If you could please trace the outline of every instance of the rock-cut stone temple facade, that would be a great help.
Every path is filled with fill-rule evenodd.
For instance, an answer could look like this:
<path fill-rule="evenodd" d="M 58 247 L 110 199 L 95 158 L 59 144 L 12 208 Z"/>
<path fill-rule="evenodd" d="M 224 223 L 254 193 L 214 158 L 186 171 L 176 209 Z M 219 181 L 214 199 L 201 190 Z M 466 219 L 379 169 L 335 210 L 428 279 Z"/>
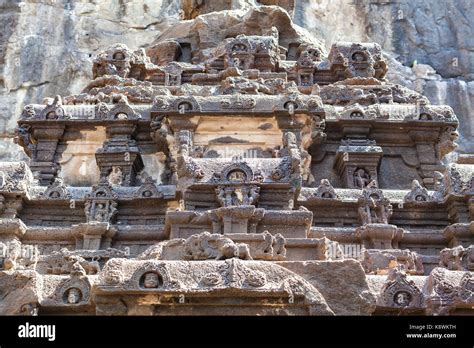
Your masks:
<path fill-rule="evenodd" d="M 328 52 L 302 29 L 294 26 L 284 8 L 263 5 L 248 18 L 273 18 L 273 22 L 235 28 L 234 34 L 216 42 L 199 33 L 203 21 L 212 22 L 220 13 L 215 11 L 185 22 L 145 48 L 134 51 L 118 43 L 95 56 L 92 79 L 81 94 L 48 98 L 41 104 L 26 105 L 18 121 L 17 140 L 31 159 L 27 162 L 0 163 L 0 315 L 86 314 L 109 315 L 341 315 L 474 314 L 474 163 L 472 155 L 459 156 L 456 162 L 446 160 L 456 147 L 458 121 L 450 106 L 431 105 L 424 96 L 387 80 L 388 64 L 378 43 L 335 42 Z"/>

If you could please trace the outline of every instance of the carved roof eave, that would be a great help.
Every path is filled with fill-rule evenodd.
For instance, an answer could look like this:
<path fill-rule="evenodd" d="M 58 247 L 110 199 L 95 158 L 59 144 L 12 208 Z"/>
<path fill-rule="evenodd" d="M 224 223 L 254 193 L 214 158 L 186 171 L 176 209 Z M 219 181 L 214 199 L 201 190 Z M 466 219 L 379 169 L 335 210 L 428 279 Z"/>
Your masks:
<path fill-rule="evenodd" d="M 326 133 L 332 129 L 344 128 L 348 126 L 369 127 L 373 131 L 377 129 L 383 129 L 385 130 L 390 129 L 399 132 L 405 133 L 408 131 L 427 131 L 440 133 L 447 127 L 452 127 L 456 130 L 459 125 L 458 120 L 452 120 L 448 121 L 444 120 L 435 121 L 431 121 L 409 120 L 411 121 L 396 119 L 339 119 L 329 118 L 326 113 Z"/>
<path fill-rule="evenodd" d="M 428 201 L 422 201 L 404 202 L 404 196 L 410 192 L 410 190 L 382 190 L 385 196 L 389 198 L 391 204 L 392 204 L 396 207 L 404 209 L 414 209 L 422 211 L 424 210 L 428 211 L 434 208 L 444 208 L 451 202 L 456 201 L 467 206 L 470 198 L 474 196 L 473 194 L 466 194 L 462 195 L 454 194 L 450 192 L 440 199 L 431 199 Z M 303 204 L 307 207 L 314 206 L 341 206 L 357 204 L 357 196 L 361 191 L 358 189 L 344 189 L 336 188 L 335 191 L 339 198 L 322 198 L 315 196 L 317 188 L 313 188 L 303 187 L 297 201 L 299 204 Z M 428 196 L 433 197 L 435 191 L 428 191 Z"/>
<path fill-rule="evenodd" d="M 389 199 L 391 203 L 396 205 L 400 203 L 407 204 L 409 203 L 404 203 L 404 198 L 410 191 L 409 189 L 403 190 L 381 189 L 385 197 Z M 358 197 L 361 191 L 360 189 L 338 188 L 334 188 L 336 193 L 342 201 L 347 202 L 352 202 L 357 203 Z M 305 202 L 310 200 L 310 198 L 314 196 L 317 190 L 317 187 L 302 187 L 300 195 L 298 198 L 298 202 Z M 414 204 L 428 204 L 426 203 L 438 204 L 442 202 L 417 202 Z M 328 202 L 335 199 L 323 199 L 324 202 Z M 427 191 L 429 195 L 433 195 L 434 191 Z M 318 199 L 314 199 L 315 201 Z"/>
<path fill-rule="evenodd" d="M 145 122 L 155 115 L 164 115 L 168 116 L 181 115 L 191 116 L 204 114 L 209 115 L 236 115 L 255 114 L 290 115 L 290 111 L 285 106 L 285 102 L 295 103 L 294 115 L 303 114 L 324 116 L 328 123 L 347 124 L 371 124 L 382 123 L 386 125 L 393 124 L 397 125 L 402 124 L 412 127 L 439 127 L 440 125 L 457 127 L 459 123 L 456 116 L 447 105 L 424 105 L 418 114 L 430 114 L 432 119 L 420 120 L 416 114 L 408 114 L 407 116 L 397 115 L 397 112 L 391 113 L 389 109 L 416 107 L 416 104 L 372 104 L 368 106 L 359 106 L 362 111 L 370 111 L 361 118 L 354 119 L 340 115 L 344 107 L 323 104 L 318 96 L 297 94 L 296 98 L 286 95 L 252 95 L 196 97 L 182 97 L 160 96 L 165 101 L 165 105 L 143 104 L 129 104 L 130 109 L 138 115 L 138 117 L 125 120 L 128 122 Z M 69 118 L 49 120 L 37 117 L 47 106 L 36 104 L 30 104 L 26 108 L 18 122 L 18 124 L 73 124 L 79 122 L 95 123 L 99 124 L 124 120 L 117 120 L 98 117 L 95 113 L 98 105 L 81 104 L 77 105 L 66 105 L 62 107 L 67 110 Z M 179 111 L 179 103 L 188 101 L 192 104 L 192 110 Z M 118 104 L 105 104 L 110 111 Z"/>
<path fill-rule="evenodd" d="M 291 116 L 287 110 L 283 109 L 262 108 L 262 109 L 257 108 L 249 110 L 242 109 L 220 110 L 208 110 L 190 111 L 183 114 L 175 110 L 163 111 L 152 110 L 150 105 L 150 109 L 144 112 L 141 119 L 125 120 L 104 120 L 73 115 L 70 119 L 58 120 L 20 119 L 18 124 L 39 125 L 67 124 L 70 125 L 85 123 L 89 124 L 104 125 L 113 122 L 124 122 L 137 124 L 149 122 L 150 118 L 155 115 L 174 116 L 180 117 L 185 116 L 189 117 L 202 115 L 211 116 L 237 116 L 246 115 L 251 116 L 255 114 L 259 116 L 268 114 L 270 116 L 280 115 L 283 116 Z M 341 125 L 370 125 L 383 124 L 384 127 L 392 125 L 396 127 L 404 125 L 408 128 L 432 128 L 450 126 L 457 128 L 460 123 L 456 120 L 438 120 L 426 121 L 416 120 L 384 119 L 380 118 L 374 119 L 337 119 L 327 114 L 323 108 L 312 110 L 299 110 L 293 115 L 312 115 L 325 116 L 328 124 Z"/>
<path fill-rule="evenodd" d="M 151 104 L 146 105 L 140 105 L 140 110 L 142 118 L 138 119 L 122 120 L 105 120 L 84 116 L 74 115 L 74 109 L 70 119 L 54 120 L 42 120 L 34 118 L 20 118 L 18 124 L 72 124 L 80 122 L 85 122 L 99 124 L 106 124 L 110 122 L 122 122 L 141 123 L 150 119 L 150 115 L 182 116 L 209 115 L 221 116 L 222 115 L 231 115 L 254 114 L 289 115 L 289 111 L 283 108 L 273 107 L 263 107 L 261 108 L 257 107 L 250 109 L 224 109 L 202 108 L 199 110 L 192 110 L 181 113 L 177 110 L 154 110 Z M 295 115 L 325 115 L 327 122 L 334 124 L 373 124 L 382 123 L 386 125 L 392 124 L 397 125 L 401 124 L 422 127 L 439 127 L 440 125 L 457 127 L 459 123 L 457 119 L 433 120 L 426 121 L 420 120 L 393 118 L 377 118 L 355 119 L 337 118 L 324 107 L 312 109 L 299 109 L 295 111 Z M 82 106 L 77 106 L 78 114 Z"/>
<path fill-rule="evenodd" d="M 139 197 L 137 196 L 140 186 L 126 187 L 118 187 L 112 186 L 112 191 L 117 197 L 113 199 L 119 201 L 146 200 L 151 200 L 149 199 L 167 201 L 176 199 L 176 187 L 173 185 L 158 185 L 154 184 L 157 191 L 163 194 L 158 197 Z M 89 199 L 88 196 L 91 192 L 91 187 L 68 187 L 68 191 L 70 195 L 70 198 L 54 199 L 47 199 L 41 194 L 45 191 L 45 186 L 32 186 L 30 189 L 30 195 L 25 198 L 31 201 L 37 201 L 41 200 L 43 202 L 64 202 L 73 199 L 79 202 Z M 113 198 L 105 198 L 109 200 Z"/>
<path fill-rule="evenodd" d="M 99 277 L 99 283 L 96 290 L 98 296 L 117 294 L 128 294 L 136 296 L 146 296 L 152 294 L 178 294 L 185 290 L 187 295 L 192 297 L 207 294 L 213 297 L 229 297 L 229 294 L 234 293 L 236 297 L 250 297 L 256 299 L 263 297 L 288 297 L 288 291 L 292 291 L 298 299 L 304 299 L 304 306 L 319 305 L 321 297 L 315 287 L 297 275 L 277 265 L 263 261 L 248 261 L 244 263 L 237 259 L 223 260 L 217 260 L 212 262 L 206 261 L 175 261 L 149 260 L 137 261 L 119 260 L 114 264 L 108 263 L 104 268 Z M 154 271 L 161 276 L 162 282 L 158 288 L 147 289 L 140 286 L 140 280 L 146 272 Z M 219 280 L 213 285 L 205 282 L 205 274 L 211 274 Z M 181 277 L 182 269 L 189 270 L 190 277 Z M 109 273 L 120 274 L 120 276 L 113 279 L 107 277 Z M 265 273 L 261 272 L 265 269 L 270 269 Z"/>
<path fill-rule="evenodd" d="M 68 198 L 50 199 L 39 197 L 33 197 L 29 196 L 24 199 L 25 202 L 40 202 L 44 206 L 68 206 L 72 199 L 77 203 L 85 202 L 87 199 L 83 197 L 77 198 Z M 162 197 L 150 197 L 128 196 L 120 196 L 113 200 L 117 202 L 126 202 L 131 201 L 141 204 L 140 202 L 147 201 L 153 201 L 155 204 L 161 202 L 173 201 L 176 200 L 176 196 L 167 195 Z M 104 200 L 112 200 L 112 198 L 107 198 Z"/>
<path fill-rule="evenodd" d="M 18 125 L 29 125 L 33 129 L 46 126 L 54 126 L 52 125 L 62 126 L 85 127 L 89 125 L 99 126 L 103 126 L 122 123 L 136 125 L 145 125 L 150 123 L 150 118 L 134 120 L 107 120 L 85 119 L 57 120 L 58 121 L 26 120 L 20 120 Z"/>
<path fill-rule="evenodd" d="M 347 209 L 353 209 L 357 206 L 357 202 L 351 197 L 327 198 L 323 198 L 314 196 L 303 199 L 299 198 L 297 204 L 303 205 L 308 208 L 315 207 L 343 207 Z M 429 201 L 431 202 L 413 202 L 405 203 L 393 201 L 391 199 L 390 203 L 396 206 L 396 208 L 403 206 L 403 209 L 415 209 L 419 211 L 431 212 L 433 208 L 444 209 L 447 205 L 443 202 Z M 357 189 L 353 191 L 356 193 Z M 338 192 L 337 188 L 335 192 Z"/>
<path fill-rule="evenodd" d="M 291 189 L 292 185 L 290 182 L 264 182 L 251 181 L 237 184 L 231 183 L 223 183 L 201 182 L 196 182 L 188 186 L 188 189 L 192 190 L 193 189 L 197 189 L 201 190 L 204 189 L 209 190 L 213 190 L 219 186 L 234 187 L 250 186 L 255 185 L 267 190 L 275 189 L 276 190 L 287 190 Z"/>
<path fill-rule="evenodd" d="M 176 97 L 164 96 L 155 98 L 155 102 L 151 110 L 151 114 L 161 114 L 172 115 L 177 114 L 184 115 L 207 114 L 214 114 L 218 115 L 227 114 L 266 113 L 278 114 L 309 113 L 324 114 L 324 110 L 321 100 L 318 96 L 308 96 L 297 93 L 288 95 L 254 95 L 246 94 L 224 95 L 204 97 Z"/>
<path fill-rule="evenodd" d="M 322 198 L 314 196 L 317 188 L 302 187 L 302 193 L 298 198 L 298 202 L 306 206 L 317 205 L 336 205 L 357 204 L 357 196 L 361 191 L 358 189 L 345 189 L 335 188 L 335 191 L 339 198 Z M 411 208 L 426 209 L 444 206 L 451 201 L 461 201 L 466 203 L 473 195 L 466 194 L 461 196 L 449 193 L 440 201 L 403 202 L 404 196 L 411 190 L 383 190 L 385 196 L 390 195 L 390 202 L 396 206 L 403 204 L 404 208 Z M 74 188 L 77 189 L 83 189 L 83 193 L 74 192 L 70 198 L 47 199 L 38 194 L 44 190 L 45 186 L 37 186 L 30 189 L 31 192 L 25 190 L 21 191 L 0 191 L 0 194 L 6 197 L 16 197 L 20 196 L 26 202 L 31 202 L 40 201 L 43 203 L 48 203 L 55 204 L 55 202 L 59 204 L 69 202 L 72 198 L 78 202 L 86 200 L 85 195 L 90 192 L 90 188 Z M 162 189 L 161 187 L 170 187 L 174 185 L 167 185 L 163 186 L 157 185 L 158 191 L 163 193 L 163 197 L 136 197 L 139 187 L 130 187 L 134 190 L 129 193 L 118 194 L 117 201 L 150 200 L 155 200 L 172 201 L 176 199 L 176 195 Z M 252 185 L 257 185 L 266 189 L 285 189 L 291 186 L 289 182 L 263 182 L 252 181 L 250 182 L 235 184 L 230 183 L 225 185 L 233 186 Z M 213 189 L 223 183 L 197 182 L 191 185 L 190 188 L 196 187 Z M 427 191 L 431 194 L 435 191 Z"/>
<path fill-rule="evenodd" d="M 290 115 L 290 112 L 282 105 L 275 105 L 279 99 L 274 97 L 272 100 L 264 100 L 251 107 L 235 107 L 223 108 L 213 105 L 203 105 L 197 108 L 188 111 L 182 112 L 177 108 L 159 109 L 155 108 L 152 104 L 131 104 L 130 108 L 134 110 L 139 116 L 139 118 L 133 118 L 125 120 L 121 119 L 110 119 L 94 116 L 94 111 L 95 105 L 79 105 L 69 106 L 70 118 L 66 119 L 47 120 L 34 117 L 23 117 L 19 119 L 18 123 L 31 125 L 48 124 L 76 124 L 79 122 L 84 122 L 98 124 L 105 124 L 113 122 L 141 123 L 145 122 L 155 115 L 178 116 L 192 116 L 205 114 L 206 115 L 233 115 L 252 114 L 256 113 L 260 114 L 283 115 Z M 294 115 L 303 114 L 324 116 L 325 112 L 324 108 L 319 107 L 300 107 L 295 110 Z M 112 109 L 115 105 L 109 105 Z M 39 108 L 44 107 L 40 105 Z"/>
<path fill-rule="evenodd" d="M 328 120 L 351 120 L 361 121 L 365 120 L 396 121 L 403 121 L 407 123 L 413 122 L 427 124 L 443 122 L 457 124 L 458 120 L 452 108 L 447 105 L 437 105 L 409 103 L 404 103 L 368 102 L 362 99 L 358 99 L 354 96 L 353 103 L 348 105 L 342 105 L 324 104 Z M 363 89 L 371 86 L 350 86 L 359 89 Z M 352 117 L 352 112 L 358 112 L 357 117 Z"/>
<path fill-rule="evenodd" d="M 241 115 L 250 116 L 254 115 L 259 116 L 263 116 L 268 115 L 269 117 L 274 116 L 286 116 L 290 117 L 289 111 L 284 109 L 278 110 L 280 109 L 262 108 L 256 108 L 251 110 L 242 109 L 220 110 L 206 110 L 192 111 L 182 114 L 176 111 L 151 111 L 152 115 L 179 116 L 189 116 L 189 117 L 202 115 L 209 116 L 243 116 Z M 325 116 L 324 109 L 319 109 L 315 110 L 299 110 L 294 113 L 294 116 L 303 115 L 312 115 Z"/>

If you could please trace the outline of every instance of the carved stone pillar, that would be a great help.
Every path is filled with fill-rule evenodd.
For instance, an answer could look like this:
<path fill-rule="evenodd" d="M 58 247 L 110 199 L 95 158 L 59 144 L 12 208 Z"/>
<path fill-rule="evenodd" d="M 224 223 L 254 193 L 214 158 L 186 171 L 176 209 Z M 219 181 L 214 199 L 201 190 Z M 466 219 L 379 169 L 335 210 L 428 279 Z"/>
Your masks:
<path fill-rule="evenodd" d="M 356 235 L 363 241 L 364 245 L 367 249 L 398 249 L 398 244 L 404 234 L 404 230 L 394 225 L 386 224 L 367 224 L 356 229 Z"/>
<path fill-rule="evenodd" d="M 34 173 L 36 179 L 40 181 L 41 185 L 48 185 L 52 183 L 57 173 L 59 166 L 57 162 L 56 153 L 58 142 L 63 134 L 65 129 L 65 125 L 54 123 L 52 124 L 39 124 L 35 125 L 32 132 L 32 136 L 36 141 L 35 149 L 30 166 L 31 171 Z"/>
<path fill-rule="evenodd" d="M 238 206 L 217 208 L 216 212 L 217 216 L 219 216 L 222 221 L 223 225 L 223 234 L 249 233 L 249 221 L 253 219 L 252 224 L 255 224 L 259 221 L 255 221 L 257 217 L 263 218 L 263 209 L 255 208 L 256 207 L 251 205 L 249 206 Z"/>
<path fill-rule="evenodd" d="M 150 135 L 157 145 L 158 151 L 162 151 L 163 153 L 168 154 L 170 149 L 170 145 L 169 141 L 172 137 L 172 133 L 170 127 L 168 119 L 162 113 L 157 115 L 153 116 L 152 120 L 150 124 L 151 131 Z"/>
<path fill-rule="evenodd" d="M 87 223 L 76 225 L 75 229 L 76 243 L 76 249 L 91 250 L 107 249 L 111 247 L 112 238 L 117 232 L 116 228 L 112 226 L 106 222 L 91 222 Z"/>
<path fill-rule="evenodd" d="M 111 240 L 117 230 L 111 225 L 113 222 L 117 213 L 117 196 L 113 191 L 110 185 L 103 180 L 99 185 L 94 186 L 92 192 L 86 196 L 85 207 L 86 223 L 79 224 L 74 226 L 76 241 L 76 248 L 79 249 L 93 250 L 104 249 L 111 247 Z"/>
<path fill-rule="evenodd" d="M 219 217 L 216 213 L 216 210 L 212 210 L 210 213 L 210 217 L 212 224 L 212 233 L 222 234 L 222 229 L 221 222 Z"/>
<path fill-rule="evenodd" d="M 23 200 L 20 198 L 12 198 L 4 199 L 6 198 L 2 195 L 3 199 L 1 199 L 1 206 L 2 204 L 1 213 L 3 218 L 18 218 L 21 211 L 23 207 Z"/>
<path fill-rule="evenodd" d="M 132 136 L 136 129 L 136 125 L 125 121 L 116 121 L 108 125 L 107 132 L 109 140 L 105 141 L 103 147 L 96 152 L 96 161 L 100 169 L 101 180 L 108 178 L 109 183 L 118 185 L 129 186 L 134 185 L 137 173 L 142 170 L 144 166 L 138 146 Z"/>
<path fill-rule="evenodd" d="M 409 133 L 410 138 L 415 142 L 415 147 L 417 152 L 420 165 L 419 173 L 423 180 L 423 184 L 430 190 L 434 184 L 434 171 L 443 171 L 444 167 L 441 165 L 439 155 L 436 150 L 436 144 L 440 134 L 435 130 L 424 128 L 420 126 L 416 129 L 410 130 Z"/>
<path fill-rule="evenodd" d="M 358 211 L 362 226 L 356 229 L 356 235 L 363 241 L 366 248 L 375 249 L 387 249 L 398 248 L 398 243 L 404 235 L 404 230 L 394 225 L 390 225 L 389 221 L 392 214 L 392 208 L 389 199 L 385 198 L 382 191 L 376 187 L 376 182 L 372 181 L 368 186 L 364 188 L 358 200 Z"/>

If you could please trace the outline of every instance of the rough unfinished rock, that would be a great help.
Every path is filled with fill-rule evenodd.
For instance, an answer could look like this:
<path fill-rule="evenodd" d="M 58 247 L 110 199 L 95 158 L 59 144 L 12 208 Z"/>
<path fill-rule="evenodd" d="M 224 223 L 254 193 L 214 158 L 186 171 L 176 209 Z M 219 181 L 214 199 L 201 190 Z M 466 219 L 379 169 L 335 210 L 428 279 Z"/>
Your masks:
<path fill-rule="evenodd" d="M 15 271 L 10 271 L 0 272 L 0 292 L 2 300 L 0 303 L 0 310 L 3 315 L 38 315 L 38 308 L 42 298 L 43 278 L 36 272 L 32 270 L 24 271 Z"/>
<path fill-rule="evenodd" d="M 329 307 L 333 310 L 336 315 L 370 315 L 375 309 L 375 297 L 371 292 L 367 283 L 364 271 L 359 262 L 352 260 L 339 260 L 330 262 L 324 261 L 309 261 L 301 263 L 293 262 L 279 262 L 278 264 L 299 274 L 319 290 L 324 297 Z"/>

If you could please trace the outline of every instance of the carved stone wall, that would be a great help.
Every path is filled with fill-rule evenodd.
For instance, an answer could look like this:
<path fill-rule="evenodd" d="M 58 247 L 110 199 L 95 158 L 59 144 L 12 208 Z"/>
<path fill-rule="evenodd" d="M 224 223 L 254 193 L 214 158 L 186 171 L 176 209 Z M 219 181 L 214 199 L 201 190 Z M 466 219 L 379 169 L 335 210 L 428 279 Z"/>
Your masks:
<path fill-rule="evenodd" d="M 0 162 L 0 291 L 4 296 L 0 314 L 196 315 L 229 314 L 251 315 L 416 314 L 448 314 L 466 311 L 472 314 L 472 286 L 474 226 L 474 159 L 468 155 L 449 165 L 447 159 L 456 148 L 458 119 L 450 105 L 432 105 L 426 97 L 389 79 L 389 62 L 378 43 L 334 42 L 328 51 L 321 42 L 291 22 L 292 1 L 266 1 L 261 7 L 227 12 L 233 25 L 215 33 L 219 40 L 202 35 L 202 26 L 217 27 L 222 21 L 222 8 L 204 1 L 184 1 L 183 16 L 192 20 L 178 23 L 182 30 L 168 31 L 138 50 L 121 43 L 103 47 L 93 59 L 92 75 L 81 92 L 47 98 L 44 102 L 26 105 L 20 114 L 15 139 L 29 157 L 30 162 Z M 339 289 L 344 289 L 344 300 L 333 297 Z M 248 24 L 257 20 L 263 24 L 257 27 Z"/>

